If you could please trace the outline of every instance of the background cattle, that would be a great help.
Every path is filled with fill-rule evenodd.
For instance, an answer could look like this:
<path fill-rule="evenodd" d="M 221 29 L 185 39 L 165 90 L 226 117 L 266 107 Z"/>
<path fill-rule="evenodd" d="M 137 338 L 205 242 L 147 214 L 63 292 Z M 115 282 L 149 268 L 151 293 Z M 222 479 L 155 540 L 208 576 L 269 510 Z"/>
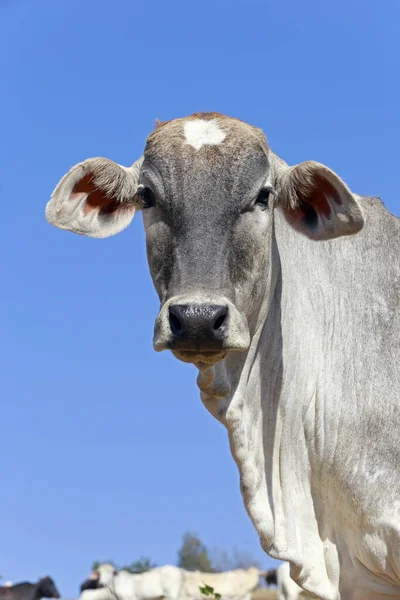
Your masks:
<path fill-rule="evenodd" d="M 139 574 L 133 574 L 123 570 L 117 572 L 113 566 L 108 564 L 102 564 L 91 575 L 90 579 L 81 585 L 81 593 L 80 600 L 108 600 L 111 598 L 114 600 L 151 600 L 159 598 L 165 598 L 165 600 L 179 600 L 182 583 L 182 571 L 177 567 L 167 565 L 162 567 L 158 567 Z"/>
<path fill-rule="evenodd" d="M 198 571 L 186 571 L 178 567 L 170 565 L 155 568 L 140 574 L 133 574 L 123 570 L 116 573 L 113 565 L 105 564 L 100 566 L 91 574 L 90 578 L 81 585 L 81 593 L 80 600 L 108 600 L 112 598 L 116 600 L 154 600 L 158 598 L 165 598 L 165 600 L 203 600 L 204 596 L 200 593 L 200 587 L 209 586 L 221 595 L 221 600 L 251 600 L 252 594 L 259 584 L 260 576 L 265 574 L 254 568 L 243 570 L 239 569 L 222 573 L 205 573 Z"/>
<path fill-rule="evenodd" d="M 50 577 L 46 576 L 35 583 L 24 582 L 13 585 L 8 585 L 0 587 L 0 600 L 40 600 L 43 598 L 53 598 L 58 599 L 61 597 L 59 592 L 55 585 L 54 581 Z"/>

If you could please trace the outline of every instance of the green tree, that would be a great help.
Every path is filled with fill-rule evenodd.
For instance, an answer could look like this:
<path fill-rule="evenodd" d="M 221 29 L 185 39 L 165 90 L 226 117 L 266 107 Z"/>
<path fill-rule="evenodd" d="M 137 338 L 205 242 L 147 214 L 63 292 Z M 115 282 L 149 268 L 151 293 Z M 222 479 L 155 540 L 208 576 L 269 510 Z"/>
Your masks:
<path fill-rule="evenodd" d="M 93 570 L 97 569 L 100 565 L 105 564 L 105 563 L 110 564 L 116 568 L 117 570 L 117 567 L 113 561 L 111 560 L 106 560 L 104 561 L 94 561 L 92 564 L 92 570 Z"/>
<path fill-rule="evenodd" d="M 125 566 L 119 567 L 115 562 L 111 560 L 103 561 L 94 561 L 92 565 L 92 570 L 97 569 L 100 565 L 105 563 L 110 564 L 118 571 L 123 569 L 132 573 L 141 573 L 149 570 L 156 567 L 157 565 L 151 562 L 150 558 L 146 557 L 141 557 L 140 559 Z"/>
<path fill-rule="evenodd" d="M 154 568 L 157 566 L 156 564 L 151 562 L 150 558 L 146 557 L 141 557 L 138 561 L 133 562 L 126 566 L 122 567 L 123 570 L 127 570 L 131 573 L 142 573 Z"/>
<path fill-rule="evenodd" d="M 211 561 L 215 572 L 221 572 L 238 569 L 248 569 L 252 566 L 261 570 L 260 562 L 249 554 L 234 548 L 232 552 L 230 553 L 224 550 L 215 549 L 210 553 L 211 557 Z"/>
<path fill-rule="evenodd" d="M 193 571 L 198 570 L 204 572 L 214 572 L 207 548 L 195 534 L 188 532 L 184 534 L 181 547 L 178 552 L 178 566 L 188 571 Z"/>

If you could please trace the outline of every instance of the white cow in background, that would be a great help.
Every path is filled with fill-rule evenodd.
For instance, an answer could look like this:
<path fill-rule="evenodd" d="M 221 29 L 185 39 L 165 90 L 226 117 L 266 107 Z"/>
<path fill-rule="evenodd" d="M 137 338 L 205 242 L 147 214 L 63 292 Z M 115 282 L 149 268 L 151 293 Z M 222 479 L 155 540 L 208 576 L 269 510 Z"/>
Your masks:
<path fill-rule="evenodd" d="M 155 568 L 140 574 L 133 574 L 124 570 L 117 572 L 111 564 L 102 564 L 90 576 L 88 580 L 82 584 L 80 600 L 178 600 L 180 596 L 180 591 L 182 584 L 182 571 L 176 567 L 167 565 L 162 567 Z"/>
<path fill-rule="evenodd" d="M 81 586 L 80 600 L 200 600 L 204 598 L 199 588 L 208 585 L 221 595 L 221 600 L 251 600 L 252 594 L 258 586 L 260 577 L 265 573 L 254 568 L 217 573 L 190 572 L 171 565 L 155 568 L 140 574 L 133 574 L 123 570 L 117 573 L 114 567 L 109 564 L 103 564 L 98 567 Z"/>

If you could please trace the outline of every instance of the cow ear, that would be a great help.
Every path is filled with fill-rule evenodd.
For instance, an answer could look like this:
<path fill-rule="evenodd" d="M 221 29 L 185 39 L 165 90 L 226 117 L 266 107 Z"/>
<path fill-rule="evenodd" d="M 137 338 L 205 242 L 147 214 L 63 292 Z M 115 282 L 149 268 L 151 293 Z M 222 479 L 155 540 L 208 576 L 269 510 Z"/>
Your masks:
<path fill-rule="evenodd" d="M 308 237 L 315 240 L 327 240 L 343 236 L 355 234 L 361 230 L 364 224 L 363 212 L 359 203 L 339 176 L 327 167 L 317 162 L 309 161 L 296 166 L 280 170 L 277 180 L 277 189 L 278 203 L 281 207 L 288 222 L 297 230 Z"/>
<path fill-rule="evenodd" d="M 46 207 L 46 217 L 49 223 L 59 228 L 71 231 L 75 233 L 96 238 L 104 238 L 117 234 L 130 224 L 138 207 L 138 203 L 136 195 L 139 181 L 139 176 L 142 159 L 140 159 L 129 168 L 123 167 L 105 158 L 92 158 L 74 166 L 60 181 L 54 191 Z"/>

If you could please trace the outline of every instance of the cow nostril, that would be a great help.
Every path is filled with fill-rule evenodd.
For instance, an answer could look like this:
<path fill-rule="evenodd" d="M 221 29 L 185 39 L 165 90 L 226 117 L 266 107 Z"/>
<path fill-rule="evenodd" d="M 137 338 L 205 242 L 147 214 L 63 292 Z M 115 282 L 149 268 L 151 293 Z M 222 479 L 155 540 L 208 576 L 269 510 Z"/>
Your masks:
<path fill-rule="evenodd" d="M 170 305 L 168 313 L 169 329 L 175 343 L 184 344 L 188 343 L 194 345 L 204 343 L 221 343 L 221 339 L 225 336 L 225 331 L 228 314 L 228 307 L 208 304 L 192 305 Z"/>
<path fill-rule="evenodd" d="M 180 320 L 170 309 L 169 319 L 171 330 L 174 335 L 178 335 L 182 333 L 182 325 Z"/>
<path fill-rule="evenodd" d="M 220 314 L 214 323 L 213 328 L 215 331 L 221 328 L 224 323 L 226 318 L 226 314 Z"/>

